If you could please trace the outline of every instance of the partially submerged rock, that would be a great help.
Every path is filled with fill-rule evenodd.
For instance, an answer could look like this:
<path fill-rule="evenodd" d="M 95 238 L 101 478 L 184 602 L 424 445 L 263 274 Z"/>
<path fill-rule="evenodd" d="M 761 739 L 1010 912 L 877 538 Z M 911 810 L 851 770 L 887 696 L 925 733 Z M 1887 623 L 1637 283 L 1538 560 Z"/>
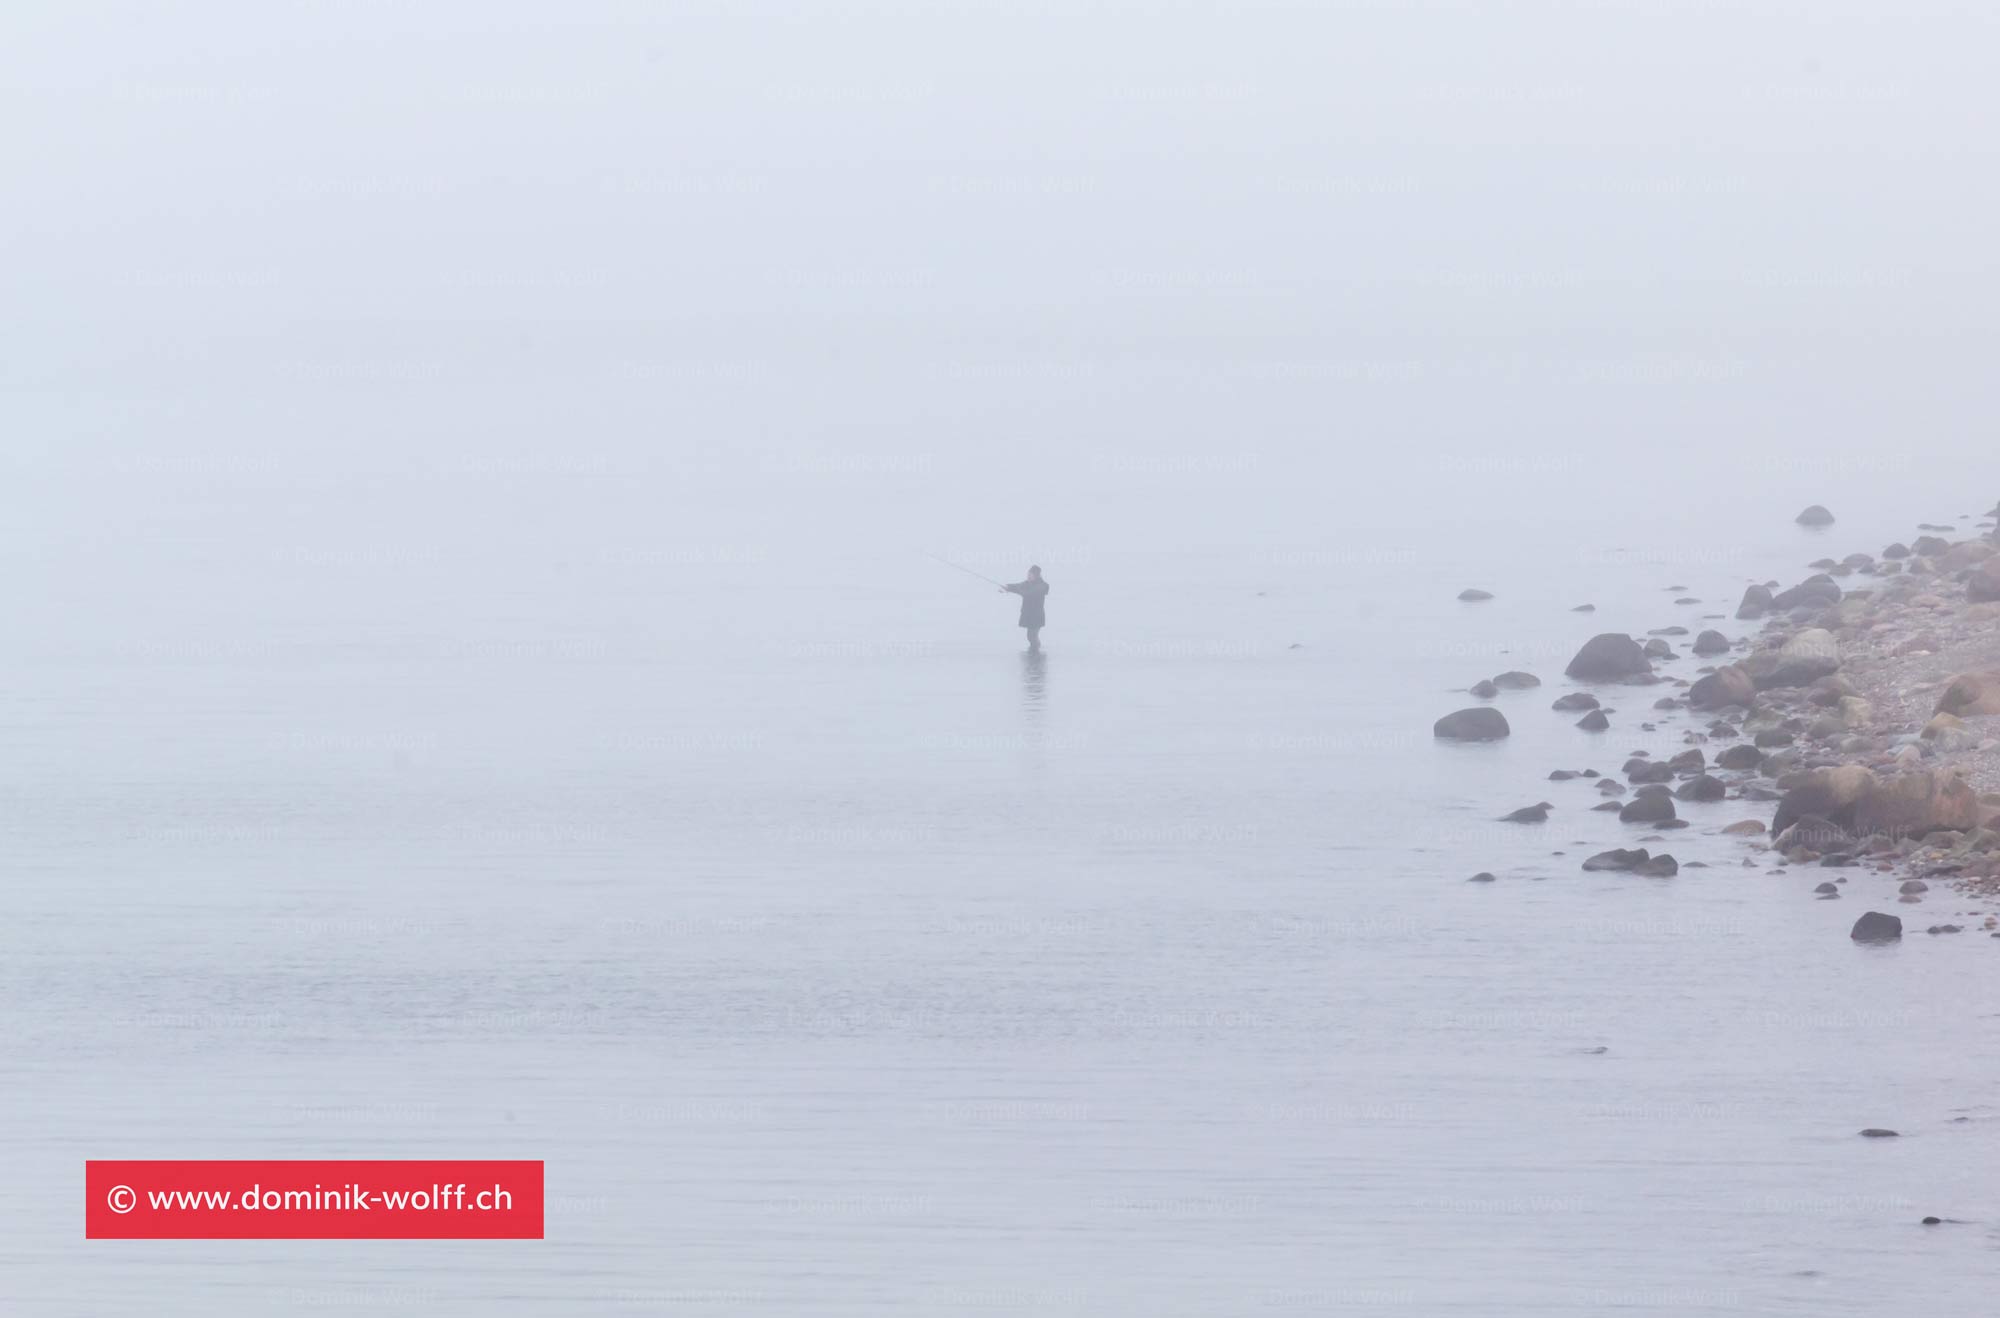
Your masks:
<path fill-rule="evenodd" d="M 1461 591 L 1457 597 L 1461 601 L 1471 602 L 1486 601 L 1495 597 L 1489 592 L 1473 588 L 1469 588 Z"/>
<path fill-rule="evenodd" d="M 1706 774 L 1702 774 L 1681 785 L 1675 792 L 1676 799 L 1699 802 L 1712 802 L 1724 799 L 1727 794 L 1726 788 L 1722 781 Z"/>
<path fill-rule="evenodd" d="M 1651 854 L 1644 848 L 1629 849 L 1613 849 L 1594 855 L 1583 862 L 1582 869 L 1587 872 L 1618 871 L 1630 871 L 1649 860 Z"/>
<path fill-rule="evenodd" d="M 1823 506 L 1815 504 L 1804 509 L 1795 520 L 1799 525 L 1820 526 L 1832 524 L 1835 520 L 1833 514 Z"/>
<path fill-rule="evenodd" d="M 1733 770 L 1755 770 L 1765 757 L 1760 749 L 1749 743 L 1739 743 L 1726 748 L 1717 756 L 1716 763 L 1718 767 Z"/>
<path fill-rule="evenodd" d="M 1900 940 L 1902 933 L 1902 920 L 1894 915 L 1870 911 L 1863 914 L 1854 924 L 1850 933 L 1851 939 L 1858 942 L 1880 943 Z"/>
<path fill-rule="evenodd" d="M 1436 721 L 1433 728 L 1435 738 L 1468 741 L 1484 741 L 1509 737 L 1511 730 L 1506 720 L 1499 710 L 1489 707 L 1475 707 L 1456 711 Z"/>
<path fill-rule="evenodd" d="M 1621 633 L 1603 633 L 1594 637 L 1583 646 L 1565 669 L 1566 675 L 1574 679 L 1588 681 L 1616 681 L 1632 677 L 1651 674 L 1652 668 L 1639 643 L 1629 635 Z"/>
<path fill-rule="evenodd" d="M 1740 665 L 1733 664 L 1720 667 L 1714 672 L 1697 679 L 1687 692 L 1690 708 L 1698 710 L 1719 709 L 1734 705 L 1748 707 L 1754 703 L 1757 686 L 1750 673 Z"/>
<path fill-rule="evenodd" d="M 1842 597 L 1841 590 L 1831 577 L 1821 572 L 1798 585 L 1779 593 L 1773 598 L 1771 606 L 1774 611 L 1785 612 L 1798 608 L 1825 608 L 1839 603 Z"/>
<path fill-rule="evenodd" d="M 1662 788 L 1654 791 L 1643 791 L 1623 806 L 1619 813 L 1620 821 L 1628 823 L 1658 823 L 1677 818 L 1672 795 Z"/>

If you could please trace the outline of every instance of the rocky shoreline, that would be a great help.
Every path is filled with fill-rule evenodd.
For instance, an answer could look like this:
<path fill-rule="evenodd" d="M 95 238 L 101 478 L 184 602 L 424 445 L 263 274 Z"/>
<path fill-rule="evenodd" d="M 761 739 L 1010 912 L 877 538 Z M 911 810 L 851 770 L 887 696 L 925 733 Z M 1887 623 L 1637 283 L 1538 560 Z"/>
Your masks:
<path fill-rule="evenodd" d="M 1551 780 L 1594 779 L 1601 809 L 1655 830 L 1639 842 L 1663 843 L 1665 830 L 1688 827 L 1673 808 L 1676 801 L 1741 801 L 1748 816 L 1719 830 L 1752 849 L 1741 864 L 1785 874 L 1807 866 L 1831 871 L 1815 890 L 1821 900 L 1840 900 L 1851 877 L 1867 879 L 1869 903 L 1915 905 L 1937 883 L 1976 899 L 2000 898 L 2000 528 L 1984 521 L 1973 537 L 1946 525 L 1924 525 L 1909 541 L 1810 564 L 1811 575 L 1794 584 L 1750 583 L 1733 617 L 1762 629 L 1733 641 L 1719 630 L 1664 626 L 1641 638 L 1608 632 L 1587 642 L 1565 672 L 1582 686 L 1553 704 L 1589 731 L 1607 728 L 1594 687 L 1666 687 L 1642 728 L 1661 732 L 1684 716 L 1683 751 L 1663 760 L 1635 751 L 1616 774 L 1556 769 Z M 1674 857 L 1635 846 L 1592 855 L 1582 867 L 1668 878 L 1680 869 Z M 1493 740 L 1510 732 L 1498 709 L 1481 705 L 1439 719 L 1433 734 L 1452 740 Z M 1900 918 L 1871 909 L 1854 926 L 1858 942 L 1901 937 Z M 1961 912 L 2000 939 L 2000 909 Z M 1804 526 L 1827 527 L 1834 514 L 1816 505 L 1797 518 Z M 1702 661 L 1691 677 L 1655 668 L 1688 659 Z M 1547 813 L 1528 806 L 1505 819 L 1533 823 Z M 1507 684 L 1494 678 L 1472 689 L 1482 699 Z M 1962 932 L 1961 924 L 1932 924 L 1928 933 Z"/>

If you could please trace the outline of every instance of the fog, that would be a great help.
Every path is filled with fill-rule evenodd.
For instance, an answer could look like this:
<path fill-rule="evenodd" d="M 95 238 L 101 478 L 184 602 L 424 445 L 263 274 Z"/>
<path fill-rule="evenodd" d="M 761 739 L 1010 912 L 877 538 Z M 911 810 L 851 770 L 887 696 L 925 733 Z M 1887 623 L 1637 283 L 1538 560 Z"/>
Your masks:
<path fill-rule="evenodd" d="M 1607 689 L 1615 731 L 1593 741 L 1549 690 L 1493 689 L 1519 736 L 1450 746 L 1435 722 L 1496 673 L 1557 674 L 1594 632 L 1647 635 L 1676 693 L 1721 650 L 1666 639 L 1717 626 L 1746 655 L 1764 624 L 1732 612 L 1746 580 L 1791 584 L 1821 555 L 1884 554 L 1842 642 L 1928 656 L 1983 635 L 1941 598 L 1919 624 L 1886 607 L 1970 572 L 1882 553 L 1922 519 L 1971 523 L 1994 500 L 1996 11 L 1960 4 L 1364 0 L 1359 3 L 494 3 L 78 4 L 10 13 L 0 45 L 0 543 L 8 642 L 0 654 L 0 1038 L 9 1039 L 0 1259 L 24 1313 L 236 1315 L 349 1302 L 472 1316 L 695 1302 L 726 1314 L 1323 1312 L 1967 1314 L 1989 1251 L 1992 1057 L 1968 982 L 1986 938 L 1920 939 L 1916 899 L 1855 868 L 1912 919 L 1909 944 L 1856 960 L 1853 901 L 1805 899 L 1818 870 L 1765 879 L 1725 822 L 1767 808 L 1756 766 L 1686 809 L 1675 879 L 1579 871 L 1579 857 L 1632 838 L 1573 769 L 1707 742 L 1675 697 Z M 547 1161 L 548 1238 L 525 1250 L 200 1241 L 144 1252 L 74 1230 L 82 1158 L 452 1156 Z M 1021 654 L 1014 600 L 926 555 L 1003 582 L 1047 568 L 1049 655 Z M 1544 794 L 1561 798 L 1547 833 L 1497 820 Z M 1859 1146 L 1849 1132 L 1887 1121 L 1924 1137 Z"/>
<path fill-rule="evenodd" d="M 297 486 L 361 476 L 356 510 L 423 488 L 421 533 L 510 539 L 528 512 L 492 488 L 511 472 L 537 515 L 579 535 L 602 529 L 607 505 L 577 488 L 615 486 L 633 516 L 712 544 L 797 535 L 810 547 L 846 540 L 1072 542 L 1084 516 L 1132 518 L 1115 536 L 1231 542 L 1282 519 L 1408 517 L 1412 500 L 1468 516 L 1498 504 L 1708 491 L 1754 485 L 1786 504 L 1872 486 L 1896 463 L 1943 468 L 1986 451 L 1994 301 L 1991 16 L 1963 6 L 1628 4 L 769 4 L 41 6 L 14 16 L 5 50 L 8 452 L 21 526 L 142 521 L 195 488 Z"/>

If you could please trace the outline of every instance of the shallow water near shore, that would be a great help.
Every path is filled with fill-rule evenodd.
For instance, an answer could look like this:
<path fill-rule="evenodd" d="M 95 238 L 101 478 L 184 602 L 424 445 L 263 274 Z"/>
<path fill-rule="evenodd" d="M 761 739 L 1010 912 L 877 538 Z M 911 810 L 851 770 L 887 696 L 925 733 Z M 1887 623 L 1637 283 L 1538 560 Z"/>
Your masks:
<path fill-rule="evenodd" d="M 1684 805 L 1676 880 L 1581 874 L 1582 857 L 1645 834 L 1546 773 L 1678 749 L 1684 715 L 1641 732 L 1659 688 L 1609 688 L 1614 729 L 1591 736 L 1549 708 L 1583 639 L 1731 614 L 1746 578 L 1798 580 L 1811 558 L 1879 548 L 1945 508 L 1916 489 L 1857 500 L 1815 534 L 1772 507 L 1637 528 L 1432 508 L 1419 529 L 1287 520 L 1265 545 L 1176 550 L 1134 531 L 1055 557 L 1046 656 L 1020 655 L 1010 600 L 864 535 L 697 559 L 664 536 L 645 552 L 427 560 L 393 533 L 371 553 L 295 554 L 285 577 L 185 540 L 160 551 L 204 587 L 150 602 L 138 582 L 106 580 L 124 626 L 82 628 L 54 597 L 28 600 L 9 666 L 0 964 L 1 1301 L 21 1314 L 257 1314 L 356 1305 L 452 1314 L 705 1313 L 1981 1314 L 2000 1236 L 1993 940 L 1920 934 L 1965 905 L 1945 892 L 1900 909 L 1887 880 L 1854 874 L 1842 901 L 1812 901 L 1813 871 L 1773 877 L 1714 829 L 1769 807 Z M 85 1243 L 77 1226 L 85 1157 L 541 1157 L 551 1195 L 545 1243 Z M 1514 735 L 1498 745 L 1440 745 L 1429 729 L 1478 679 L 1519 667 L 1544 685 L 1498 697 Z M 1899 947 L 1855 948 L 1846 927 L 1872 905 L 1917 926 Z M 1539 799 L 1557 806 L 1541 827 L 1492 822 Z"/>

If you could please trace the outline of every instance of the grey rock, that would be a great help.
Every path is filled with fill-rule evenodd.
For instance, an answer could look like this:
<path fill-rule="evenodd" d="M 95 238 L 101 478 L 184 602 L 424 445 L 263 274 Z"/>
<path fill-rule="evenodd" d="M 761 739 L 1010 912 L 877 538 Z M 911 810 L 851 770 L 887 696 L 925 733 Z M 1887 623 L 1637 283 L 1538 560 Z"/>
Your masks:
<path fill-rule="evenodd" d="M 1566 675 L 1576 680 L 1593 681 L 1612 681 L 1650 674 L 1652 669 L 1639 643 L 1629 635 L 1621 633 L 1604 633 L 1592 638 L 1583 646 L 1565 669 Z"/>
<path fill-rule="evenodd" d="M 1475 707 L 1457 711 L 1436 721 L 1433 728 L 1435 738 L 1470 741 L 1496 740 L 1509 737 L 1511 730 L 1506 720 L 1499 710 L 1489 707 Z"/>
<path fill-rule="evenodd" d="M 1863 914 L 1855 923 L 1850 932 L 1851 939 L 1858 942 L 1885 942 L 1901 940 L 1902 932 L 1901 918 L 1888 914 L 1871 911 Z"/>
<path fill-rule="evenodd" d="M 1739 743 L 1724 749 L 1718 756 L 1716 762 L 1718 767 L 1734 770 L 1755 770 L 1763 758 L 1762 754 L 1753 744 Z"/>
<path fill-rule="evenodd" d="M 1619 814 L 1620 821 L 1627 823 L 1657 823 L 1677 818 L 1671 795 L 1663 791 L 1659 793 L 1641 793 L 1625 804 Z"/>
<path fill-rule="evenodd" d="M 1727 791 L 1722 781 L 1711 776 L 1704 774 L 1690 780 L 1679 787 L 1675 793 L 1676 799 L 1699 802 L 1711 802 L 1725 799 Z"/>

